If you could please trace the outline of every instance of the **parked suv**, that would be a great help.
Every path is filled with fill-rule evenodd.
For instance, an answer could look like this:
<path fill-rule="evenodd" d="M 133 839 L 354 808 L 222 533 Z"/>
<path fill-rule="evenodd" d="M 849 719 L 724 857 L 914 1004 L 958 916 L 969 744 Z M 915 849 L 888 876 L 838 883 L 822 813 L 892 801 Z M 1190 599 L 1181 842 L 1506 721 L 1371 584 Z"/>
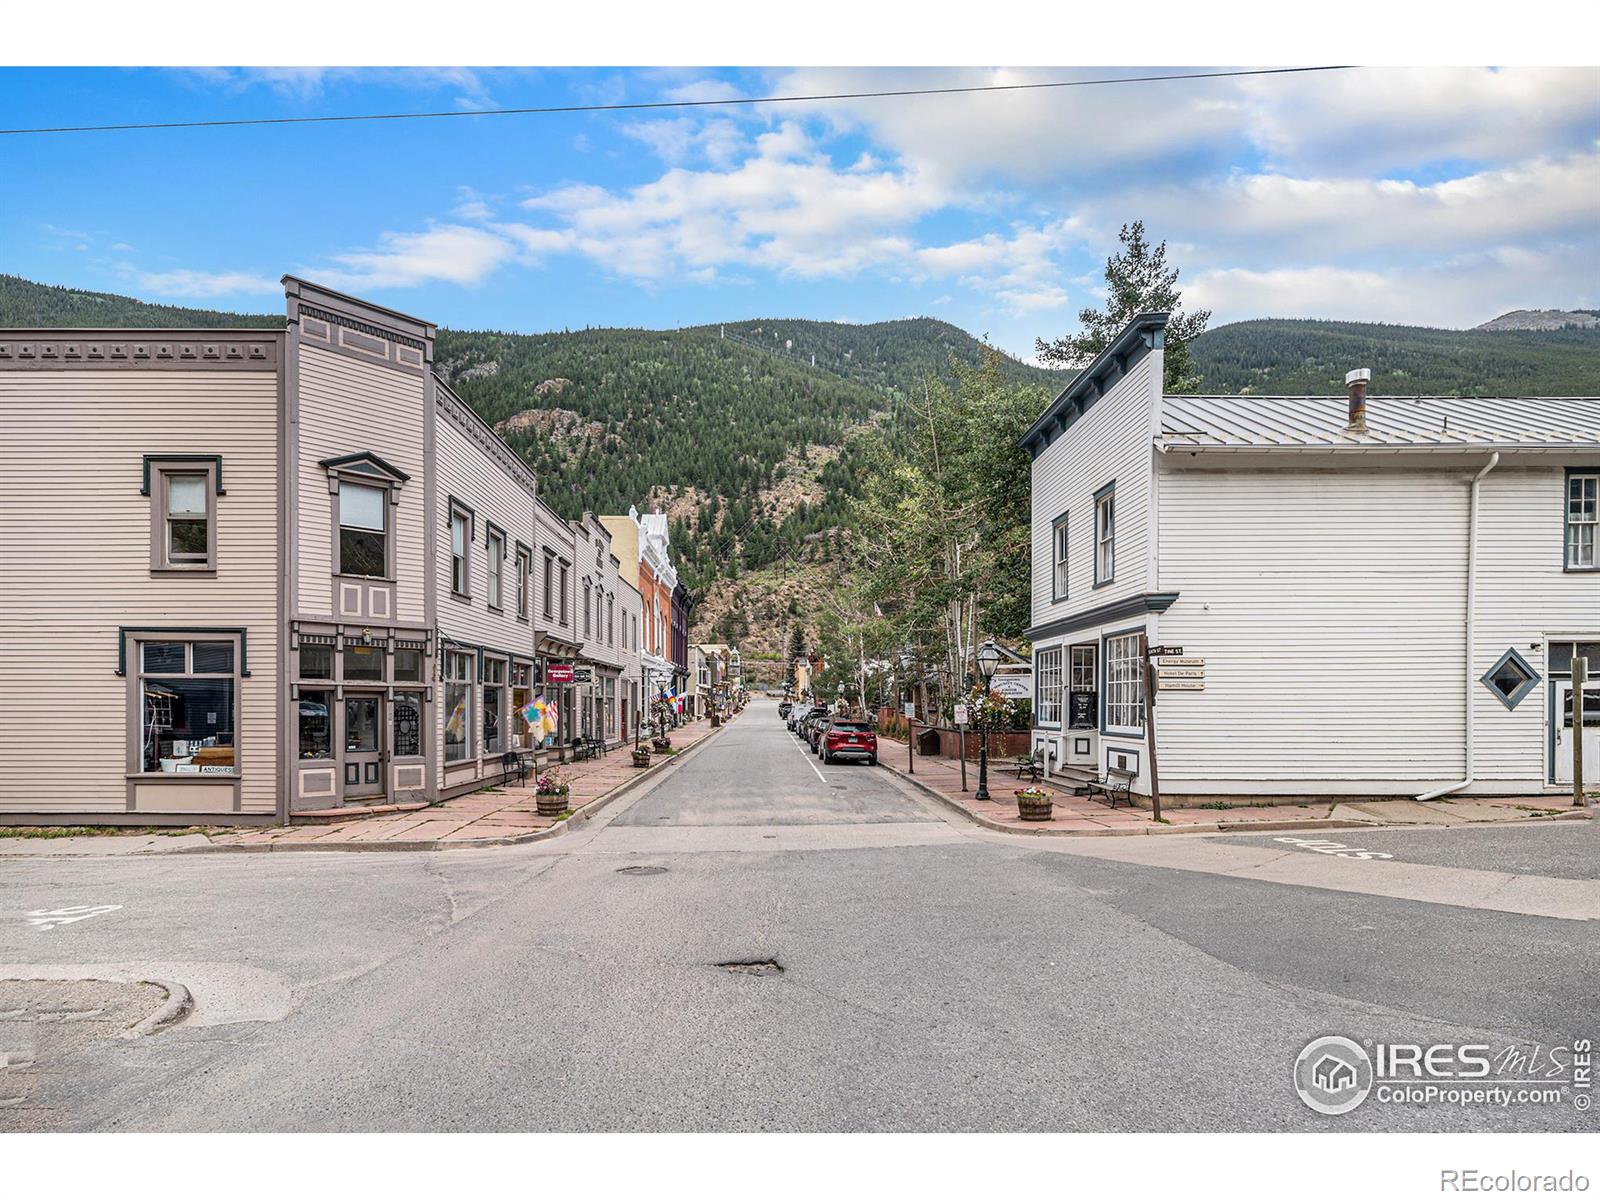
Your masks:
<path fill-rule="evenodd" d="M 787 718 L 795 705 L 788 699 L 780 701 L 778 708 L 778 715 L 782 718 Z"/>
<path fill-rule="evenodd" d="M 823 706 L 812 705 L 799 710 L 798 718 L 793 723 L 794 731 L 803 738 L 809 738 L 810 727 L 815 720 L 826 715 L 826 710 Z"/>
<path fill-rule="evenodd" d="M 835 717 L 827 721 L 819 736 L 821 756 L 824 762 L 830 764 L 840 759 L 863 759 L 870 766 L 877 765 L 877 740 L 873 728 L 867 721 L 857 718 Z"/>

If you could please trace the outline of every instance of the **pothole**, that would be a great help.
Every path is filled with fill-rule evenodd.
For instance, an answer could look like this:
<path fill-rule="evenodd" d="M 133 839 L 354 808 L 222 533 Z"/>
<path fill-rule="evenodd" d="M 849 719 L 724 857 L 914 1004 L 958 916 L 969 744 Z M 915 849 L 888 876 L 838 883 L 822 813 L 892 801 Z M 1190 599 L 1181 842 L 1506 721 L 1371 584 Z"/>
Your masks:
<path fill-rule="evenodd" d="M 769 977 L 784 974 L 784 968 L 775 959 L 758 959 L 756 960 L 740 960 L 721 962 L 715 965 L 731 973 Z"/>
<path fill-rule="evenodd" d="M 668 869 L 662 866 L 648 865 L 633 865 L 617 869 L 617 873 L 633 876 L 646 876 L 664 874 Z"/>

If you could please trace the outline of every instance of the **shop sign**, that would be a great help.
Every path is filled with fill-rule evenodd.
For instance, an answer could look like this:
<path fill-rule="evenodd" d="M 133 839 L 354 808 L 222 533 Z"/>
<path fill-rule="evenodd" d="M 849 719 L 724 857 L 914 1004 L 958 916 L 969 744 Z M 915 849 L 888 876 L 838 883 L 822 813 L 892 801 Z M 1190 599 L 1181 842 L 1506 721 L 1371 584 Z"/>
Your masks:
<path fill-rule="evenodd" d="M 546 681 L 550 683 L 566 684 L 574 682 L 574 666 L 570 663 L 560 663 L 552 662 L 547 665 L 546 672 Z"/>
<path fill-rule="evenodd" d="M 587 684 L 593 682 L 593 668 L 589 666 L 569 666 L 569 682 L 580 684 Z"/>

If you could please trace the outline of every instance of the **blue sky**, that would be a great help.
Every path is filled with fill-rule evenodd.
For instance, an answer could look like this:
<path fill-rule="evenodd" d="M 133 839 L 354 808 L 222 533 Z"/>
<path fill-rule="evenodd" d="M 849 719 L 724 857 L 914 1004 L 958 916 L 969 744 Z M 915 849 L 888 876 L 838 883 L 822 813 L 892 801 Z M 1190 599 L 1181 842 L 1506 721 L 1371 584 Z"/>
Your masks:
<path fill-rule="evenodd" d="M 983 95 L 664 111 L 0 138 L 0 270 L 43 281 L 233 310 L 279 311 L 279 275 L 301 273 L 447 325 L 529 331 L 599 325 L 669 326 L 775 315 L 865 321 L 924 314 L 942 317 L 1017 353 L 1073 327 L 1078 307 L 1099 304 L 1099 270 L 1122 221 L 1143 218 L 1183 270 L 1189 300 L 1215 309 L 1214 323 L 1257 316 L 1317 316 L 1463 327 L 1516 307 L 1600 307 L 1600 73 L 1592 69 L 1381 68 L 1351 72 Z M 282 69 L 12 69 L 0 71 L 0 125 L 19 126 L 695 99 L 1146 74 L 1150 69 Z"/>

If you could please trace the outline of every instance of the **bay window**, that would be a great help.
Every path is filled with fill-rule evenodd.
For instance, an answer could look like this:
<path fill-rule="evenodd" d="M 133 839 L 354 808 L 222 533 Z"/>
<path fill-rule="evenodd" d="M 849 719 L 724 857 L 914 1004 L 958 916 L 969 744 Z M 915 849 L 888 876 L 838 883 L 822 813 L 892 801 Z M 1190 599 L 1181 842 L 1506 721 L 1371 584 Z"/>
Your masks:
<path fill-rule="evenodd" d="M 236 731 L 238 682 L 235 641 L 196 638 L 136 642 L 138 651 L 139 741 L 138 770 L 149 773 L 223 775 L 238 774 Z"/>
<path fill-rule="evenodd" d="M 1140 635 L 1136 632 L 1106 638 L 1105 663 L 1106 674 L 1105 725 L 1108 730 L 1124 730 L 1142 734 L 1144 725 L 1144 666 L 1139 650 Z"/>

